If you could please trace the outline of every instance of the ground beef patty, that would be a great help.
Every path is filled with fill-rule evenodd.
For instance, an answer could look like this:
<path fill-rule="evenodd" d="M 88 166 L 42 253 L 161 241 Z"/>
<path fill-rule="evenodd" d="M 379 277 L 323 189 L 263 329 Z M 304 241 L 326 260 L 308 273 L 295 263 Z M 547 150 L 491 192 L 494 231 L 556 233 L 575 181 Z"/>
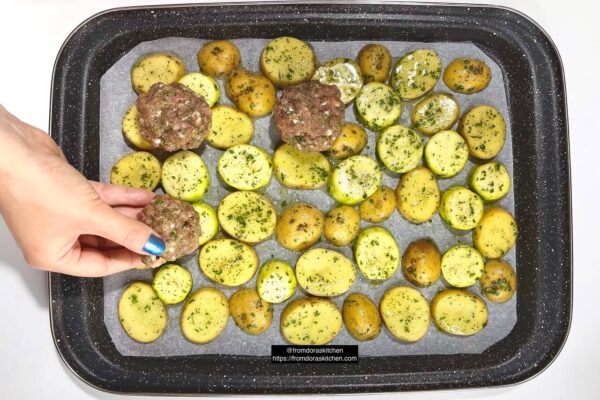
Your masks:
<path fill-rule="evenodd" d="M 138 217 L 141 221 L 149 226 L 156 231 L 165 242 L 166 246 L 166 250 L 162 256 L 157 258 L 153 256 L 142 256 L 143 261 L 146 266 L 156 267 L 166 262 L 174 261 L 180 257 L 194 252 L 199 246 L 198 238 L 201 233 L 198 214 L 191 205 L 185 202 L 177 200 L 167 195 L 161 195 L 154 198 L 152 202 L 143 208 Z"/>
<path fill-rule="evenodd" d="M 334 141 L 339 136 L 344 114 L 344 106 L 340 99 L 341 94 L 337 86 L 322 84 L 316 80 L 285 88 L 277 102 L 274 113 L 275 124 L 281 135 L 282 140 L 302 151 L 324 151 L 329 149 Z"/>
<path fill-rule="evenodd" d="M 140 135 L 156 146 L 168 151 L 198 148 L 207 135 L 211 125 L 212 112 L 205 100 L 183 85 L 178 83 L 165 84 L 156 82 L 147 93 L 141 93 L 136 102 L 140 127 Z"/>

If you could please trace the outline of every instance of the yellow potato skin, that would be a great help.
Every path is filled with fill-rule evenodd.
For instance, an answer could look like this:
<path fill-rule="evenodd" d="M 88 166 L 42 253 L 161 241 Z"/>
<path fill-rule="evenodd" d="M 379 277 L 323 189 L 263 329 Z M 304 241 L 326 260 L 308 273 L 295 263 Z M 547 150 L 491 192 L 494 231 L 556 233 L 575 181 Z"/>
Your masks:
<path fill-rule="evenodd" d="M 262 117 L 271 113 L 276 103 L 276 91 L 272 82 L 264 76 L 258 73 L 248 71 L 240 67 L 238 67 L 231 72 L 225 84 L 226 95 L 236 104 L 241 111 L 252 117 Z"/>
<path fill-rule="evenodd" d="M 223 105 L 217 105 L 212 110 L 212 124 L 206 139 L 207 143 L 211 146 L 219 149 L 224 150 L 239 144 L 248 144 L 254 135 L 254 121 L 244 113 L 231 106 Z"/>
<path fill-rule="evenodd" d="M 278 88 L 283 88 L 301 83 L 310 80 L 315 71 L 317 62 L 316 57 L 312 48 L 309 44 L 301 40 L 291 37 L 284 36 L 273 39 L 269 42 L 261 52 L 260 63 L 261 70 L 265 76 L 269 78 Z"/>
<path fill-rule="evenodd" d="M 242 288 L 232 294 L 229 300 L 229 306 L 232 318 L 237 326 L 245 332 L 252 335 L 259 335 L 265 332 L 272 324 L 273 310 L 273 305 L 260 298 L 257 292 L 254 288 Z"/>
<path fill-rule="evenodd" d="M 361 341 L 367 341 L 375 339 L 380 334 L 382 325 L 381 318 L 377 307 L 370 298 L 363 294 L 359 293 L 352 293 L 345 298 L 342 309 L 343 320 L 347 330 L 354 339 Z"/>
<path fill-rule="evenodd" d="M 380 223 L 388 219 L 392 214 L 396 208 L 396 198 L 394 190 L 385 186 L 381 186 L 374 194 L 359 205 L 359 212 L 362 219 L 369 222 L 376 223 Z"/>
<path fill-rule="evenodd" d="M 416 289 L 406 286 L 398 286 L 390 289 L 385 292 L 381 299 L 379 307 L 382 319 L 389 332 L 397 339 L 403 342 L 412 343 L 416 342 L 422 339 L 428 331 L 430 318 L 430 310 L 428 302 L 422 294 Z"/>
<path fill-rule="evenodd" d="M 302 152 L 287 143 L 283 143 L 275 152 L 273 156 L 273 162 L 274 174 L 277 180 L 284 186 L 293 189 L 315 189 L 327 184 L 331 171 L 331 165 L 328 159 L 320 152 Z"/>
<path fill-rule="evenodd" d="M 348 157 L 360 154 L 364 149 L 366 147 L 368 138 L 365 130 L 360 125 L 352 123 L 347 123 L 342 126 L 340 135 L 333 143 L 328 152 L 329 157 L 340 160 L 348 158 Z"/>
<path fill-rule="evenodd" d="M 151 53 L 144 56 L 138 60 L 131 70 L 130 78 L 134 91 L 139 94 L 148 92 L 152 85 L 156 83 L 161 82 L 165 84 L 169 84 L 177 81 L 186 74 L 185 64 L 182 59 L 173 54 L 163 53 Z"/>
<path fill-rule="evenodd" d="M 328 299 L 319 297 L 307 297 L 298 299 L 289 303 L 283 311 L 280 320 L 280 328 L 282 333 L 286 340 L 292 344 L 299 345 L 321 345 L 326 344 L 335 338 L 341 330 L 342 324 L 342 315 L 337 305 Z"/>
<path fill-rule="evenodd" d="M 430 220 L 438 210 L 441 196 L 437 179 L 433 173 L 427 168 L 422 166 L 414 169 L 405 174 L 403 174 L 396 189 L 396 201 L 398 210 L 405 219 L 416 224 L 420 224 Z"/>
<path fill-rule="evenodd" d="M 448 88 L 456 92 L 464 94 L 470 94 L 479 92 L 487 88 L 491 80 L 492 75 L 489 66 L 483 61 L 476 59 L 475 58 L 458 58 L 449 63 L 444 71 L 443 80 Z"/>
<path fill-rule="evenodd" d="M 485 295 L 487 299 L 495 303 L 503 303 L 511 299 L 516 290 L 517 284 L 517 278 L 515 273 L 511 266 L 505 261 L 497 259 L 487 261 L 484 267 L 484 273 L 480 280 L 481 291 Z"/>
<path fill-rule="evenodd" d="M 323 231 L 324 221 L 323 213 L 317 208 L 309 204 L 303 203 L 290 206 L 283 211 L 279 217 L 275 229 L 275 235 L 278 242 L 285 248 L 294 251 L 300 251 L 309 248 L 320 239 Z"/>
<path fill-rule="evenodd" d="M 402 262 L 402 270 L 405 278 L 413 284 L 419 287 L 427 287 L 438 281 L 441 275 L 441 255 L 435 243 L 429 239 L 419 239 L 409 244 L 403 255 Z"/>
<path fill-rule="evenodd" d="M 358 54 L 357 61 L 362 73 L 364 82 L 366 83 L 373 82 L 385 82 L 390 72 L 392 59 L 389 51 L 385 46 L 378 44 L 368 44 L 361 49 Z"/>
<path fill-rule="evenodd" d="M 239 50 L 235 44 L 227 40 L 219 40 L 206 43 L 199 51 L 197 57 L 200 69 L 203 73 L 212 77 L 221 77 L 226 76 L 239 66 L 241 61 L 241 58 Z"/>
<path fill-rule="evenodd" d="M 228 299 L 220 290 L 210 287 L 203 287 L 192 293 L 182 308 L 180 316 L 180 325 L 181 331 L 184 337 L 191 342 L 197 344 L 204 344 L 215 340 L 225 329 L 229 320 L 230 312 Z"/>
<path fill-rule="evenodd" d="M 488 311 L 486 303 L 478 296 L 468 291 L 459 289 L 446 289 L 438 293 L 431 302 L 431 315 L 437 327 L 444 332 L 454 335 L 461 336 L 469 336 L 475 334 L 484 329 L 488 321 Z"/>
<path fill-rule="evenodd" d="M 325 217 L 324 230 L 324 237 L 333 244 L 339 247 L 348 245 L 357 237 L 360 227 L 360 216 L 357 210 L 350 206 L 340 206 L 331 210 Z"/>
<path fill-rule="evenodd" d="M 459 123 L 458 132 L 466 139 L 470 155 L 482 160 L 489 160 L 495 157 L 503 148 L 506 138 L 506 123 L 501 113 L 495 108 L 488 105 L 478 105 L 465 112 L 461 117 Z"/>
<path fill-rule="evenodd" d="M 139 149 L 144 150 L 150 150 L 155 148 L 154 145 L 142 137 L 140 133 L 140 128 L 138 116 L 138 111 L 135 102 L 128 110 L 124 116 L 122 122 L 122 130 L 125 137 L 133 146 Z"/>
<path fill-rule="evenodd" d="M 513 247 L 516 241 L 518 232 L 516 223 L 513 216 L 509 212 L 498 206 L 492 206 L 485 210 L 479 222 L 473 231 L 473 241 L 474 245 L 484 257 L 493 259 L 502 257 Z"/>
<path fill-rule="evenodd" d="M 161 181 L 161 166 L 160 162 L 153 154 L 143 151 L 139 151 L 128 154 L 117 161 L 111 169 L 110 179 L 110 183 L 113 184 L 135 188 L 139 188 L 154 191 Z"/>
<path fill-rule="evenodd" d="M 118 304 L 118 311 L 119 319 L 124 330 L 128 336 L 140 343 L 149 343 L 159 338 L 164 332 L 168 324 L 168 314 L 165 306 L 161 300 L 157 297 L 152 287 L 149 283 L 139 281 L 131 283 L 122 294 Z"/>

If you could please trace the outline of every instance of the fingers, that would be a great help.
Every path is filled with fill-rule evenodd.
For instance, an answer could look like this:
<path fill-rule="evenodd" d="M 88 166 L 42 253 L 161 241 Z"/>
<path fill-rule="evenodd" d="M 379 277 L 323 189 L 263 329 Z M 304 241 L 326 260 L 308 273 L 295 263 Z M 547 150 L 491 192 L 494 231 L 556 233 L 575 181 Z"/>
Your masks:
<path fill-rule="evenodd" d="M 102 200 L 110 205 L 144 206 L 151 202 L 155 195 L 150 191 L 142 189 L 131 188 L 123 186 L 107 184 L 93 181 L 89 181 L 89 182 L 98 194 Z"/>
<path fill-rule="evenodd" d="M 122 246 L 105 238 L 99 236 L 89 235 L 81 235 L 79 238 L 79 242 L 85 247 L 89 247 L 101 249 L 105 249 L 118 248 Z M 113 209 L 119 213 L 130 218 L 135 219 L 137 218 L 137 216 L 142 209 L 141 207 L 114 207 Z"/>
<path fill-rule="evenodd" d="M 137 215 L 142 211 L 143 207 L 113 207 L 114 210 L 121 214 L 130 218 L 137 219 Z"/>
<path fill-rule="evenodd" d="M 105 249 L 109 249 L 122 248 L 122 246 L 116 243 L 104 238 L 98 236 L 90 235 L 81 235 L 79 238 L 79 242 L 82 247 L 87 247 L 99 249 L 103 250 Z"/>
<path fill-rule="evenodd" d="M 69 255 L 62 260 L 60 264 L 56 266 L 56 272 L 59 272 L 75 276 L 86 277 L 98 277 L 105 276 L 142 266 L 140 255 L 123 248 L 102 250 L 83 247 L 75 247 Z"/>
<path fill-rule="evenodd" d="M 94 214 L 89 216 L 91 225 L 88 233 L 103 237 L 124 247 L 136 253 L 140 254 L 161 255 L 165 249 L 165 243 L 152 229 L 143 223 L 133 218 L 126 216 L 107 206 L 94 210 Z"/>

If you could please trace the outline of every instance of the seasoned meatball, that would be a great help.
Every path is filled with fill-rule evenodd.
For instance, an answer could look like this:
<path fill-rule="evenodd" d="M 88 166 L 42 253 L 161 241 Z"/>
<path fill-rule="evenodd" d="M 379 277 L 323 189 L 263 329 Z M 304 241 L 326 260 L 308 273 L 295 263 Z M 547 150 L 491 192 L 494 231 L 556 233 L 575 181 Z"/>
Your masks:
<path fill-rule="evenodd" d="M 282 140 L 302 151 L 325 151 L 331 147 L 335 139 L 339 136 L 344 115 L 344 106 L 340 98 L 341 94 L 336 86 L 323 84 L 317 81 L 310 81 L 286 88 L 278 99 L 274 113 L 275 124 L 281 135 Z"/>
<path fill-rule="evenodd" d="M 172 151 L 198 148 L 210 130 L 212 112 L 205 100 L 183 85 L 178 83 L 164 84 L 159 82 L 154 84 L 147 93 L 141 93 L 136 102 L 140 127 L 140 133 L 142 137 L 154 145 L 168 151 Z"/>
<path fill-rule="evenodd" d="M 165 242 L 166 246 L 166 250 L 162 256 L 157 258 L 153 256 L 143 256 L 142 259 L 145 265 L 151 267 L 155 267 L 167 262 L 173 261 L 180 257 L 194 252 L 199 246 L 198 238 L 201 233 L 198 214 L 191 205 L 185 202 L 177 200 L 167 195 L 161 195 L 154 198 L 152 202 L 143 208 L 138 217 L 141 221 L 149 226 L 156 231 Z"/>

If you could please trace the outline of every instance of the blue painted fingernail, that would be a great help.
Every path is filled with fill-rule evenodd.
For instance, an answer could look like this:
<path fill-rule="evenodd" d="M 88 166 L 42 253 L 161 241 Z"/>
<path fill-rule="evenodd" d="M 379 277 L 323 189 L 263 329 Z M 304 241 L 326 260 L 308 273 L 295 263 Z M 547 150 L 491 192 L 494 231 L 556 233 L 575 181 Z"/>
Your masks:
<path fill-rule="evenodd" d="M 151 234 L 144 246 L 143 250 L 148 253 L 155 256 L 159 256 L 163 254 L 166 248 L 165 242 L 159 237 L 153 234 Z"/>

